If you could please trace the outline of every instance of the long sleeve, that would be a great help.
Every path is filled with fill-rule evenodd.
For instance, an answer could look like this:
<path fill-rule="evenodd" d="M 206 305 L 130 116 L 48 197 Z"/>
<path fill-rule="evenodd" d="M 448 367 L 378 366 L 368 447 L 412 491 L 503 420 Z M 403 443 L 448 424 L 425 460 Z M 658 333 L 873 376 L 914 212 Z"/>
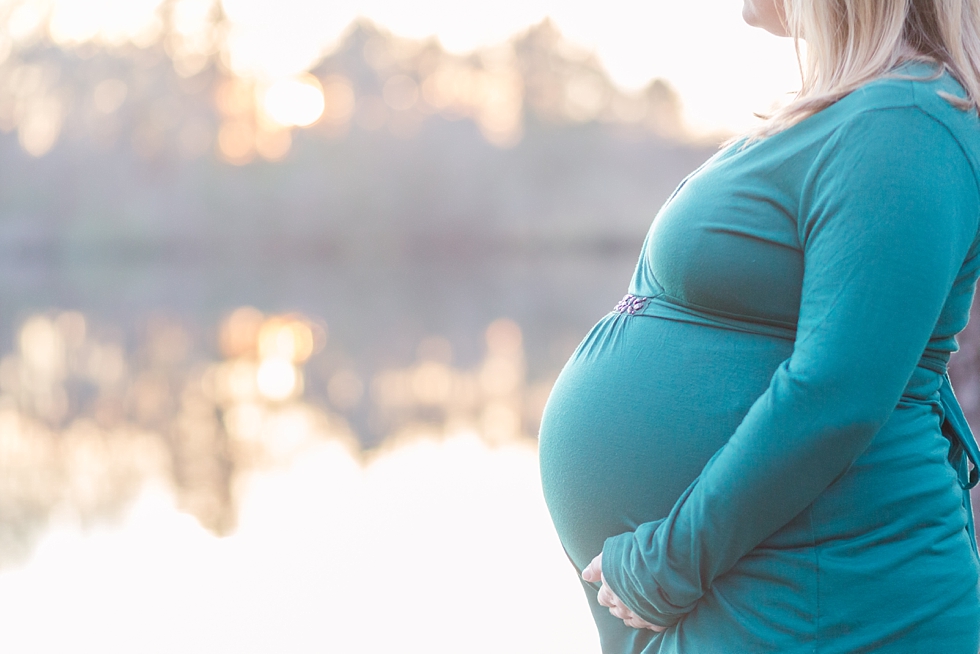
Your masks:
<path fill-rule="evenodd" d="M 804 510 L 861 455 L 895 408 L 930 339 L 960 269 L 976 238 L 980 200 L 972 167 L 955 139 L 943 125 L 915 107 L 868 110 L 845 122 L 821 148 L 802 185 L 798 229 L 805 269 L 797 331 L 792 355 L 782 363 L 729 440 L 707 464 L 664 519 L 605 540 L 602 565 L 607 582 L 632 610 L 655 625 L 670 626 L 691 611 L 713 582 L 753 549 Z"/>

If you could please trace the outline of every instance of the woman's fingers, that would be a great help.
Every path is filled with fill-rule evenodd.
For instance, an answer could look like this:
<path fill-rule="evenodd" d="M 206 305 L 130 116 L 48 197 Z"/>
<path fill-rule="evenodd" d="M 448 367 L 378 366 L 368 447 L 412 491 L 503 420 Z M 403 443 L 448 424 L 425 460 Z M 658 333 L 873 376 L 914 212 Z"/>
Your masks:
<path fill-rule="evenodd" d="M 647 629 L 656 632 L 664 631 L 667 628 L 655 625 L 654 625 L 639 618 L 635 617 L 634 618 L 624 621 L 628 626 L 639 629 Z"/>
<path fill-rule="evenodd" d="M 605 584 L 599 591 L 598 600 L 601 605 L 607 607 L 611 613 L 618 618 L 625 620 L 635 617 L 639 619 Z"/>
<path fill-rule="evenodd" d="M 601 552 L 590 563 L 582 572 L 582 578 L 589 583 L 602 582 L 598 592 L 597 599 L 599 604 L 608 608 L 612 615 L 624 621 L 626 625 L 638 629 L 643 628 L 658 632 L 662 631 L 666 628 L 654 625 L 644 620 L 631 611 L 615 594 L 606 583 L 602 575 Z"/>
<path fill-rule="evenodd" d="M 651 626 L 643 620 L 634 615 L 625 619 L 624 620 L 625 624 L 631 627 L 639 629 L 642 628 L 648 628 Z"/>
<path fill-rule="evenodd" d="M 623 621 L 628 625 L 635 628 L 639 628 L 648 629 L 657 632 L 664 631 L 666 628 L 648 622 L 631 613 L 630 617 Z"/>
<path fill-rule="evenodd" d="M 597 599 L 600 605 L 610 608 L 618 604 L 621 604 L 621 600 L 613 592 L 607 584 L 603 584 L 599 590 Z"/>
<path fill-rule="evenodd" d="M 582 578 L 586 581 L 591 583 L 600 582 L 602 570 L 601 565 L 602 556 L 601 551 L 582 572 Z"/>
<path fill-rule="evenodd" d="M 627 608 L 620 603 L 609 608 L 609 612 L 616 617 L 626 622 L 637 617 Z"/>

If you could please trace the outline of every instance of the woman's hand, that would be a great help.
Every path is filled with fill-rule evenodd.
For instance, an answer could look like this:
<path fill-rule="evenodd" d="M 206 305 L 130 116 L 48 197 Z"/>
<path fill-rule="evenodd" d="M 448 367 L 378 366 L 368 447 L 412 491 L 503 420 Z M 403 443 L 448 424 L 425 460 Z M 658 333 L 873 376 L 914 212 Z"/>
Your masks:
<path fill-rule="evenodd" d="M 611 614 L 620 619 L 629 627 L 649 629 L 656 632 L 664 631 L 665 627 L 654 625 L 642 619 L 625 606 L 606 583 L 602 571 L 602 556 L 601 551 L 582 572 L 582 577 L 585 581 L 593 583 L 602 582 L 598 595 L 598 602 L 603 606 L 608 607 Z"/>

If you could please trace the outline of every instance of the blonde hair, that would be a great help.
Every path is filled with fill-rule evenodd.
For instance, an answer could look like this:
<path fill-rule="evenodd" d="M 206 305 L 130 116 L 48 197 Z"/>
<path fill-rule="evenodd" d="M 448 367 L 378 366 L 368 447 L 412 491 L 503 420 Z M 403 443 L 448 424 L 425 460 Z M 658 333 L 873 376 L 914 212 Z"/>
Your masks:
<path fill-rule="evenodd" d="M 784 4 L 787 32 L 796 40 L 803 81 L 801 90 L 789 104 L 768 116 L 765 124 L 750 136 L 757 138 L 774 134 L 829 106 L 864 84 L 887 75 L 902 62 L 917 60 L 937 63 L 937 76 L 947 70 L 966 91 L 966 98 L 940 93 L 951 104 L 965 110 L 980 111 L 980 0 L 775 0 Z M 806 41 L 806 57 L 800 55 L 800 40 Z"/>

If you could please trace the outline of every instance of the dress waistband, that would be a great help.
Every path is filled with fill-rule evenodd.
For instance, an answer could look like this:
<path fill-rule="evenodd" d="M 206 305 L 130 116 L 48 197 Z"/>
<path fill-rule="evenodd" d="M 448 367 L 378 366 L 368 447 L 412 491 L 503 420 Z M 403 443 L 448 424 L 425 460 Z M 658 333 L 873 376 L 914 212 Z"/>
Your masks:
<path fill-rule="evenodd" d="M 704 308 L 684 305 L 663 293 L 652 296 L 641 296 L 628 294 L 614 307 L 613 312 L 635 316 L 650 316 L 766 336 L 792 341 L 795 340 L 796 332 L 795 326 L 755 317 L 749 317 L 708 310 Z"/>

